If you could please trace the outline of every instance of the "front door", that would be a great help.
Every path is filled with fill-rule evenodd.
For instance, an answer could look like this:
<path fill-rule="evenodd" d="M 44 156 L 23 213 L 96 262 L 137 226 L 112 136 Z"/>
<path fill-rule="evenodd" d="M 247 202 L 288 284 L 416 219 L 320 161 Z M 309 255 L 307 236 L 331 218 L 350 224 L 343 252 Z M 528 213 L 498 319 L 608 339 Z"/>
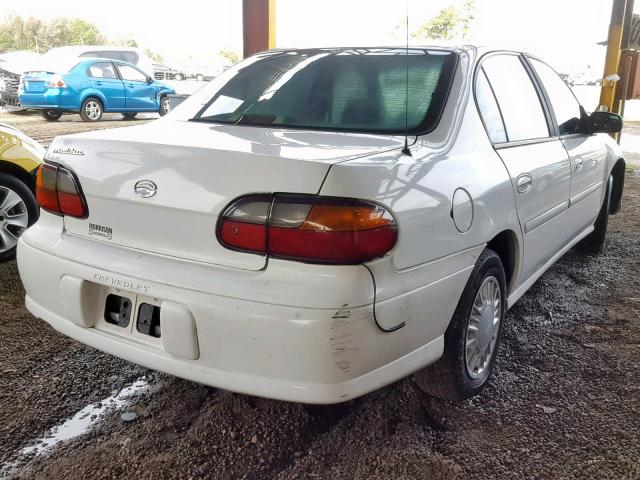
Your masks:
<path fill-rule="evenodd" d="M 125 89 L 122 81 L 117 76 L 112 62 L 107 61 L 103 62 L 97 62 L 89 66 L 87 73 L 88 73 L 92 87 L 101 92 L 105 99 L 105 103 L 104 107 L 105 111 L 113 110 L 118 111 L 125 108 Z"/>
<path fill-rule="evenodd" d="M 120 76 L 124 84 L 126 100 L 125 105 L 127 110 L 136 111 L 157 111 L 158 107 L 157 88 L 151 83 L 149 83 L 147 75 L 140 70 L 130 65 L 118 63 L 117 65 Z"/>
<path fill-rule="evenodd" d="M 576 235 L 594 223 L 602 203 L 603 191 L 606 187 L 605 173 L 607 154 L 605 143 L 596 135 L 586 133 L 586 127 L 584 115 L 574 94 L 558 74 L 546 64 L 536 59 L 528 59 L 539 78 L 549 99 L 558 127 L 560 138 L 569 154 L 571 165 L 571 174 L 570 205 L 568 217 L 568 223 Z"/>
<path fill-rule="evenodd" d="M 552 125 L 539 92 L 523 62 L 523 58 L 519 54 L 501 53 L 488 56 L 482 62 L 476 81 L 476 96 L 486 126 L 490 117 L 494 128 L 487 128 L 496 149 L 508 171 L 512 180 L 518 216 L 524 241 L 521 264 L 521 282 L 535 273 L 569 242 L 571 236 L 565 225 L 570 193 L 571 169 L 568 155 L 561 141 L 553 135 Z M 484 89 L 485 93 L 481 94 L 480 89 Z"/>

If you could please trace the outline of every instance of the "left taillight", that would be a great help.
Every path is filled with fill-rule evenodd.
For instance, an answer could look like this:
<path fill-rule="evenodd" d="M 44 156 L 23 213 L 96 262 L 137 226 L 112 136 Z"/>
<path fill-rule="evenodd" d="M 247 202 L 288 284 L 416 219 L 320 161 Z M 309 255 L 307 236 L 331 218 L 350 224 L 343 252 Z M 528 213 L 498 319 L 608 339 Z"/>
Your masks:
<path fill-rule="evenodd" d="M 271 257 L 314 263 L 345 264 L 362 263 L 383 256 L 394 247 L 398 235 L 396 223 L 389 211 L 375 203 L 353 199 L 307 195 L 280 194 L 240 197 L 225 210 L 218 223 L 218 239 L 226 247 L 235 250 L 267 255 Z"/>
<path fill-rule="evenodd" d="M 41 208 L 52 213 L 69 216 L 77 218 L 85 218 L 89 215 L 86 201 L 75 176 L 70 170 L 60 166 L 48 163 L 44 163 L 38 170 L 36 185 L 36 198 Z"/>
<path fill-rule="evenodd" d="M 58 75 L 55 75 L 50 79 L 49 83 L 49 87 L 52 88 L 66 88 L 66 85 L 67 86 L 62 77 Z"/>

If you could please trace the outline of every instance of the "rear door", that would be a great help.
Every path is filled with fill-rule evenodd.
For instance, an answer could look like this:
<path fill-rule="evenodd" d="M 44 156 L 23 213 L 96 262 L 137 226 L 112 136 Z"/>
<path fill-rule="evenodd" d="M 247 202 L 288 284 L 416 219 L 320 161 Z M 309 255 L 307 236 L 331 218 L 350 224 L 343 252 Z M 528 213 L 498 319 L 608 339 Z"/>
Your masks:
<path fill-rule="evenodd" d="M 570 158 L 572 174 L 568 220 L 570 227 L 576 235 L 589 226 L 593 224 L 601 205 L 602 191 L 605 186 L 605 173 L 607 154 L 607 148 L 601 138 L 597 135 L 586 133 L 586 123 L 578 101 L 571 90 L 556 72 L 547 65 L 539 60 L 532 58 L 528 59 L 544 89 L 548 99 L 557 124 L 560 138 L 568 152 Z"/>
<path fill-rule="evenodd" d="M 116 73 L 115 68 L 112 62 L 106 61 L 104 62 L 98 62 L 94 63 L 87 68 L 87 73 L 90 78 L 91 86 L 101 92 L 104 96 L 106 100 L 105 110 L 119 110 L 125 108 L 125 90 L 123 82 L 119 79 Z"/>
<path fill-rule="evenodd" d="M 127 110 L 144 111 L 154 111 L 158 110 L 157 88 L 148 82 L 148 78 L 146 74 L 140 70 L 130 65 L 120 63 L 116 63 L 121 78 L 124 84 L 126 100 L 125 98 L 125 105 Z"/>
<path fill-rule="evenodd" d="M 565 224 L 565 220 L 568 207 L 571 175 L 568 155 L 562 143 L 554 133 L 549 113 L 522 57 L 517 53 L 500 52 L 483 57 L 476 76 L 476 96 L 481 115 L 496 149 L 511 176 L 516 200 L 516 207 L 523 234 L 524 242 L 521 271 L 523 281 L 538 270 L 568 242 L 570 236 Z"/>

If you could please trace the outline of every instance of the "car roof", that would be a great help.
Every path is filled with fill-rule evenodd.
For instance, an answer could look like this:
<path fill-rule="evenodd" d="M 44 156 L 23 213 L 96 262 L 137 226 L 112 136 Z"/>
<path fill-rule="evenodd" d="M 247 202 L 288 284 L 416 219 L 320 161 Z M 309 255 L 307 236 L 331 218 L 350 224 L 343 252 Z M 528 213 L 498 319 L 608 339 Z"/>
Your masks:
<path fill-rule="evenodd" d="M 429 44 L 409 45 L 408 49 L 423 49 L 446 50 L 460 53 L 465 52 L 471 54 L 475 53 L 478 57 L 486 53 L 493 52 L 501 52 L 526 53 L 521 50 L 503 46 L 493 45 L 481 45 L 463 44 L 446 41 L 439 41 Z M 331 52 L 354 51 L 397 50 L 407 49 L 407 45 L 381 45 L 377 46 L 343 46 L 329 47 L 307 48 L 285 48 L 268 50 L 270 52 Z"/>
<path fill-rule="evenodd" d="M 101 62 L 99 63 L 112 62 L 118 64 L 122 64 L 126 65 L 131 66 L 139 70 L 142 70 L 138 66 L 122 60 L 106 58 L 102 57 L 83 57 L 75 66 L 81 65 L 90 64 Z"/>

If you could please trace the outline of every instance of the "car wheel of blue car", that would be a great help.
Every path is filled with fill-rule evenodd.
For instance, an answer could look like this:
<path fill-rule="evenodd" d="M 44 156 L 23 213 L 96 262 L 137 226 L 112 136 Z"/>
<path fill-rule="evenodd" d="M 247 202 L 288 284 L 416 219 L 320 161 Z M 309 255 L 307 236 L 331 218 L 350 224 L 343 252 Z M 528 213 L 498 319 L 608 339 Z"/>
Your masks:
<path fill-rule="evenodd" d="M 40 115 L 47 121 L 56 121 L 60 119 L 63 113 L 59 111 L 48 110 L 42 110 L 44 111 L 40 111 Z"/>
<path fill-rule="evenodd" d="M 162 96 L 160 100 L 160 102 L 159 115 L 162 116 L 166 115 L 171 110 L 171 106 L 170 99 L 166 96 Z"/>
<path fill-rule="evenodd" d="M 92 122 L 98 121 L 102 118 L 103 110 L 102 103 L 96 98 L 91 97 L 84 100 L 81 107 L 80 111 L 80 115 L 83 121 Z"/>

